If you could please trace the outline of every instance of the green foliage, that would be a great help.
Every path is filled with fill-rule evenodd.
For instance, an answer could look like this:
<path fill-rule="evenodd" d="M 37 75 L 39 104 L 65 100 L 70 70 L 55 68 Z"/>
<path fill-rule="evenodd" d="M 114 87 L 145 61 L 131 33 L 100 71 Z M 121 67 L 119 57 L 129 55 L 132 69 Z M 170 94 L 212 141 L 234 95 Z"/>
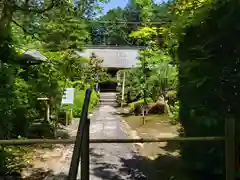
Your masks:
<path fill-rule="evenodd" d="M 89 83 L 87 84 L 90 84 L 90 88 L 91 86 L 94 90 L 94 88 L 97 83 L 100 83 L 106 81 L 111 80 L 110 76 L 106 73 L 105 69 L 102 67 L 103 59 L 97 58 L 95 54 L 93 53 L 90 58 L 88 62 L 88 66 L 85 71 L 85 81 Z"/>
<path fill-rule="evenodd" d="M 55 114 L 59 111 L 65 110 L 65 106 L 61 106 L 62 88 L 67 87 L 75 87 L 75 101 L 72 107 L 74 116 L 78 117 L 81 112 L 86 88 L 93 87 L 100 82 L 113 82 L 117 80 L 108 76 L 101 66 L 102 60 L 97 58 L 93 54 L 90 60 L 76 56 L 75 50 L 81 51 L 84 47 L 86 42 L 90 41 L 94 44 L 129 45 L 143 45 L 149 47 L 139 52 L 140 63 L 138 67 L 128 70 L 124 70 L 126 77 L 125 100 L 129 102 L 129 107 L 133 110 L 138 106 L 143 106 L 145 100 L 149 103 L 158 101 L 162 97 L 176 96 L 176 91 L 167 90 L 179 88 L 177 96 L 180 99 L 172 104 L 168 101 L 172 115 L 173 122 L 181 122 L 183 127 L 182 136 L 222 136 L 224 132 L 224 120 L 230 114 L 234 114 L 234 118 L 239 119 L 238 101 L 239 97 L 238 83 L 239 57 L 238 25 L 239 12 L 234 0 L 223 1 L 217 0 L 178 0 L 160 5 L 156 5 L 150 0 L 130 0 L 126 8 L 119 8 L 111 10 L 105 15 L 95 19 L 103 21 L 111 21 L 112 23 L 102 25 L 96 22 L 87 23 L 84 21 L 93 18 L 96 12 L 100 12 L 101 8 L 96 0 L 72 1 L 63 0 L 59 1 L 46 0 L 44 4 L 36 5 L 37 1 L 31 1 L 31 4 L 25 4 L 18 0 L 4 1 L 0 4 L 0 72 L 0 117 L 0 139 L 6 139 L 21 136 L 25 138 L 34 119 L 44 117 L 44 106 L 37 101 L 37 97 L 49 97 L 51 106 L 51 114 Z M 222 176 L 215 175 L 224 173 L 223 163 L 224 159 L 223 144 L 219 143 L 205 143 L 205 144 L 190 142 L 181 145 L 182 158 L 192 173 L 196 170 L 202 172 L 192 178 L 221 180 Z M 0 165 L 3 171 L 18 171 L 21 158 L 17 160 L 15 151 L 24 152 L 10 147 L 0 150 Z M 31 65 L 16 61 L 21 54 L 20 50 L 33 49 L 38 49 L 49 58 L 45 64 Z M 99 96 L 94 90 L 90 103 L 90 112 L 99 100 Z M 118 23 L 118 21 L 141 22 L 138 24 Z M 163 23 L 154 25 L 150 21 Z M 121 92 L 117 99 L 120 103 Z M 50 6 L 48 11 L 43 10 Z M 96 78 L 97 73 L 101 78 Z M 120 71 L 121 77 L 124 71 Z M 10 11 L 3 11 L 4 8 Z"/>
<path fill-rule="evenodd" d="M 76 56 L 75 50 L 82 50 L 88 38 L 88 33 L 86 30 L 86 26 L 82 18 L 76 20 L 77 15 L 82 13 L 91 16 L 96 10 L 96 1 L 70 1 L 64 0 L 58 1 L 54 1 L 47 0 L 39 4 L 39 1 L 28 1 L 24 2 L 15 0 L 8 1 L 4 0 L 0 5 L 0 72 L 0 80 L 1 84 L 0 93 L 0 114 L 1 118 L 0 125 L 0 139 L 4 139 L 15 138 L 20 136 L 27 137 L 33 124 L 35 119 L 43 118 L 45 109 L 44 104 L 36 99 L 40 97 L 47 97 L 50 101 L 50 111 L 51 115 L 56 115 L 60 107 L 62 92 L 63 87 L 72 87 L 72 82 L 78 80 L 84 85 L 91 75 L 85 70 L 93 68 L 91 65 L 87 64 L 87 60 Z M 13 151 L 7 148 L 1 149 L 0 156 L 0 161 L 1 171 L 16 171 L 14 163 L 18 163 L 19 157 L 15 156 Z M 46 63 L 40 64 L 31 64 L 27 63 L 27 58 L 22 61 L 18 60 L 21 55 L 23 50 L 37 49 L 47 57 Z M 92 109 L 98 100 L 98 96 L 93 92 L 90 106 Z M 83 90 L 78 90 L 77 95 L 78 102 L 84 98 L 83 94 L 78 92 Z M 94 6 L 87 13 L 82 11 L 86 8 L 86 4 Z M 79 110 L 83 107 L 78 106 Z M 75 6 L 75 3 L 80 6 Z M 45 122 L 45 124 L 51 126 Z"/>
<path fill-rule="evenodd" d="M 76 117 L 80 117 L 82 108 L 84 102 L 85 92 L 87 91 L 83 90 L 80 90 L 76 89 L 75 94 L 74 105 L 70 108 L 72 108 L 73 116 Z M 89 112 L 91 112 L 95 106 L 99 101 L 99 96 L 98 98 L 97 92 L 93 91 L 91 97 L 89 107 Z"/>
<path fill-rule="evenodd" d="M 179 122 L 179 117 L 180 105 L 179 101 L 176 101 L 172 107 L 170 104 L 170 109 L 173 116 L 171 117 L 172 119 L 171 123 L 174 124 L 180 123 Z"/>
<path fill-rule="evenodd" d="M 134 45 L 144 45 L 145 42 L 141 42 L 136 40 L 135 38 L 129 37 L 130 33 L 137 31 L 140 27 L 144 29 L 145 22 L 152 21 L 161 23 L 165 24 L 169 21 L 168 4 L 153 4 L 153 2 L 148 0 L 131 0 L 125 8 L 117 8 L 109 10 L 105 15 L 98 18 L 94 22 L 89 24 L 89 29 L 91 33 L 90 37 L 92 44 L 105 45 L 127 45 L 125 46 Z M 156 37 L 161 44 L 163 40 L 163 35 L 158 34 Z M 97 21 L 109 21 L 112 23 L 106 24 L 102 24 Z M 137 22 L 136 24 L 132 23 L 118 23 L 119 21 L 128 22 Z M 150 29 L 147 26 L 146 29 Z"/>
<path fill-rule="evenodd" d="M 1 146 L 0 149 L 0 174 L 3 175 L 11 175 L 11 173 L 18 174 L 20 175 L 21 171 L 22 168 L 31 161 L 30 153 L 30 149 L 29 149 L 25 147 L 16 147 L 18 146 L 12 147 L 11 146 L 5 147 Z"/>
<path fill-rule="evenodd" d="M 237 120 L 239 117 L 239 110 L 238 105 L 239 93 L 239 57 L 240 53 L 239 48 L 239 41 L 235 39 L 238 33 L 236 30 L 239 25 L 238 17 L 240 11 L 235 7 L 236 0 L 224 1 L 226 2 L 218 1 L 212 6 L 204 16 L 199 15 L 193 25 L 189 26 L 185 29 L 185 35 L 181 37 L 178 50 L 179 62 L 179 85 L 180 117 L 180 121 L 183 127 L 183 135 L 188 137 L 203 136 L 224 136 L 224 122 L 230 115 Z M 213 179 L 225 179 L 224 154 L 224 143 L 208 143 L 190 142 L 184 143 L 181 147 L 182 158 L 192 172 L 197 170 L 201 175 L 201 179 L 206 179 L 210 177 Z M 238 122 L 236 128 L 239 128 Z"/>
<path fill-rule="evenodd" d="M 168 91 L 167 94 L 169 96 L 176 96 L 177 95 L 177 91 L 171 90 L 172 91 Z"/>
<path fill-rule="evenodd" d="M 128 70 L 125 70 L 126 74 L 126 83 L 125 98 L 127 102 L 139 95 L 142 97 L 144 96 L 144 88 L 146 91 L 147 97 L 151 97 L 154 101 L 158 100 L 160 96 L 164 95 L 166 90 L 170 88 L 176 88 L 178 85 L 178 76 L 177 67 L 171 64 L 172 60 L 168 54 L 162 50 L 154 50 L 156 49 L 151 50 L 147 49 L 148 56 L 143 57 L 143 54 L 140 55 L 141 63 L 140 67 Z M 123 75 L 123 70 L 119 72 Z M 121 97 L 121 93 L 118 98 L 119 100 Z"/>
<path fill-rule="evenodd" d="M 129 104 L 130 110 L 133 111 L 134 111 L 136 104 L 141 105 L 145 104 L 144 103 L 144 99 L 141 99 L 137 101 Z M 147 103 L 153 103 L 153 100 L 150 98 L 148 98 L 146 99 Z"/>

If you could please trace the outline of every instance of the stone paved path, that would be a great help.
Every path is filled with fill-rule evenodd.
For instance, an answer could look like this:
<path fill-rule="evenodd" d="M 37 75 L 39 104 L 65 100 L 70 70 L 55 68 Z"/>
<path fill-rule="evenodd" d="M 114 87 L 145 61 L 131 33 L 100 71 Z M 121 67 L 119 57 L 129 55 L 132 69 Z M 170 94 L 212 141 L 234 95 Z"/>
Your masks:
<path fill-rule="evenodd" d="M 90 180 L 142 180 L 146 179 L 142 173 L 137 171 L 138 164 L 131 160 L 135 155 L 134 148 L 132 144 L 90 144 Z M 124 130 L 124 127 L 119 116 L 115 114 L 116 109 L 109 105 L 102 105 L 97 109 L 96 109 L 91 118 L 90 131 L 90 137 L 95 139 L 100 138 L 128 138 Z M 68 173 L 73 149 L 73 144 L 65 146 L 61 156 L 58 160 L 56 160 L 51 163 L 51 167 L 47 167 L 48 169 L 50 168 L 52 172 L 45 180 L 49 180 L 56 179 L 58 180 L 65 179 Z M 77 127 L 79 121 L 75 121 L 68 129 L 69 132 L 71 132 L 70 136 L 75 136 Z"/>

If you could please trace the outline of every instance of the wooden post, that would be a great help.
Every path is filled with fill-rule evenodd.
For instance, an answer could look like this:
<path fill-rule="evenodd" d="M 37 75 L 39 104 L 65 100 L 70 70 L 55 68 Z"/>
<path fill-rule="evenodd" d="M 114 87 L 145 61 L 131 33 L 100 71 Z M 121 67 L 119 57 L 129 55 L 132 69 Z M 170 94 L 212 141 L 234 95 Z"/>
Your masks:
<path fill-rule="evenodd" d="M 225 166 L 226 170 L 226 180 L 235 180 L 235 119 L 231 117 L 232 118 L 227 118 L 225 124 L 225 158 L 226 162 Z"/>
<path fill-rule="evenodd" d="M 70 118 L 68 122 L 68 124 L 71 124 L 73 115 L 72 114 L 72 108 L 71 106 L 69 110 Z"/>
<path fill-rule="evenodd" d="M 143 99 L 144 97 L 143 113 L 143 126 L 146 122 L 145 121 L 145 117 L 147 109 L 147 99 L 146 101 L 147 95 L 147 91 L 146 93 L 147 85 L 147 81 L 146 66 L 146 55 L 144 52 L 144 56 L 143 60 L 144 60 L 143 64 L 143 68 L 144 82 L 143 97 L 144 95 Z"/>
<path fill-rule="evenodd" d="M 89 124 L 90 122 L 88 120 L 88 111 L 90 99 L 92 91 L 91 89 L 88 89 L 86 92 L 83 107 L 82 106 L 81 118 L 79 124 L 77 133 L 74 147 L 72 157 L 69 171 L 68 180 L 76 180 L 77 178 L 77 174 L 78 174 L 80 155 L 81 157 L 83 153 L 86 154 L 87 154 L 87 152 L 86 151 L 82 153 L 82 151 L 84 148 L 82 147 L 83 143 L 86 145 L 86 141 L 84 142 L 83 137 L 87 138 L 86 137 L 87 132 L 83 132 L 87 129 L 88 132 L 89 130 Z M 86 169 L 81 169 L 81 171 L 86 170 L 87 167 L 80 167 Z M 84 163 L 85 162 L 86 163 L 90 160 L 85 159 Z M 84 173 L 88 173 L 89 176 L 89 171 Z M 80 179 L 85 180 L 87 179 L 82 179 L 82 178 Z M 88 158 L 89 158 L 89 154 L 88 154 Z M 84 175 L 88 176 L 86 174 Z M 87 157 L 86 155 L 85 158 Z M 86 146 L 84 147 L 86 148 Z M 84 149 L 86 150 L 88 149 Z M 89 152 L 89 149 L 88 150 Z"/>
<path fill-rule="evenodd" d="M 81 160 L 81 180 L 89 180 L 89 167 L 90 163 L 89 156 L 90 156 L 89 149 L 89 133 L 90 119 L 87 118 L 86 121 L 86 126 L 84 132 L 82 145 Z"/>
<path fill-rule="evenodd" d="M 125 86 L 125 70 L 123 73 L 123 77 L 122 90 L 122 98 L 121 107 L 123 107 L 124 100 Z"/>
<path fill-rule="evenodd" d="M 50 108 L 49 101 L 46 101 L 46 121 L 48 121 L 49 123 L 50 119 Z"/>
<path fill-rule="evenodd" d="M 66 106 L 66 110 L 65 123 L 66 127 L 68 124 L 68 117 L 69 115 L 68 112 L 69 114 L 68 110 L 68 105 Z"/>
<path fill-rule="evenodd" d="M 143 105 L 142 110 L 142 124 L 145 125 L 146 124 L 145 117 L 145 105 Z"/>

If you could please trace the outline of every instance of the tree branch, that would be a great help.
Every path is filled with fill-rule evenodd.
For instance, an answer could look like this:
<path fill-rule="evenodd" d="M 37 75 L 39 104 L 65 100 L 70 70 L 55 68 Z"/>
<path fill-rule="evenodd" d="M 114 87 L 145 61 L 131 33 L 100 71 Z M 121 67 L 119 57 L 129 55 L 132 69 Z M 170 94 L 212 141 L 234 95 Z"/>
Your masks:
<path fill-rule="evenodd" d="M 20 27 L 23 31 L 25 33 L 32 36 L 34 38 L 38 40 L 41 40 L 39 38 L 35 36 L 36 35 L 30 32 L 25 28 L 14 20 L 12 18 L 12 22 L 17 26 Z"/>
<path fill-rule="evenodd" d="M 40 13 L 43 13 L 50 10 L 56 5 L 55 0 L 52 0 L 50 5 L 48 7 L 40 9 L 41 8 L 33 8 L 29 6 L 25 7 L 17 6 L 19 5 L 14 4 L 14 8 L 17 10 L 28 12 Z"/>

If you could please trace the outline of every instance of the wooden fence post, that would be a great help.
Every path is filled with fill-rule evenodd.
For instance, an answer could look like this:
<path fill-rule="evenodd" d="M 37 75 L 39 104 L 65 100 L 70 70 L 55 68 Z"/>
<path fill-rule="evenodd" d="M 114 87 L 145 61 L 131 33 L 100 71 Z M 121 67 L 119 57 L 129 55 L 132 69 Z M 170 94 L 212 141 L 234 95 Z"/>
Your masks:
<path fill-rule="evenodd" d="M 226 180 L 235 180 L 235 119 L 231 117 L 225 120 L 225 157 L 226 163 L 225 161 L 226 175 Z"/>
<path fill-rule="evenodd" d="M 125 76 L 125 71 L 123 72 L 123 76 L 122 89 L 122 97 L 121 106 L 122 108 L 124 104 L 124 100 L 125 88 L 125 78 L 126 74 Z"/>
<path fill-rule="evenodd" d="M 89 158 L 90 154 L 89 149 L 89 133 L 90 123 L 90 119 L 87 118 L 86 121 L 86 126 L 84 132 L 82 145 L 81 160 L 81 180 L 89 180 L 90 176 L 89 178 L 89 170 L 90 162 Z"/>
<path fill-rule="evenodd" d="M 83 146 L 82 148 L 83 143 L 87 143 L 85 142 L 87 141 L 83 142 L 84 141 L 83 137 L 86 132 L 84 134 L 84 132 L 87 128 L 87 132 L 89 130 L 88 112 L 88 110 L 92 91 L 90 88 L 86 90 L 84 102 L 82 109 L 81 116 L 79 124 L 77 133 L 74 147 L 69 171 L 68 180 L 76 180 L 79 168 L 79 162 L 82 151 L 81 153 Z M 81 166 L 81 170 L 82 172 L 82 168 Z M 85 137 L 86 139 L 86 134 Z M 81 179 L 84 180 L 86 179 Z M 87 173 L 89 173 L 88 171 Z"/>
<path fill-rule="evenodd" d="M 65 124 L 67 127 L 69 120 L 69 108 L 67 104 L 66 108 L 66 112 L 65 117 L 66 118 L 65 120 Z"/>
<path fill-rule="evenodd" d="M 46 118 L 46 122 L 47 120 L 49 123 L 50 119 L 50 105 L 49 101 L 50 100 L 46 101 L 46 116 L 45 114 Z"/>

